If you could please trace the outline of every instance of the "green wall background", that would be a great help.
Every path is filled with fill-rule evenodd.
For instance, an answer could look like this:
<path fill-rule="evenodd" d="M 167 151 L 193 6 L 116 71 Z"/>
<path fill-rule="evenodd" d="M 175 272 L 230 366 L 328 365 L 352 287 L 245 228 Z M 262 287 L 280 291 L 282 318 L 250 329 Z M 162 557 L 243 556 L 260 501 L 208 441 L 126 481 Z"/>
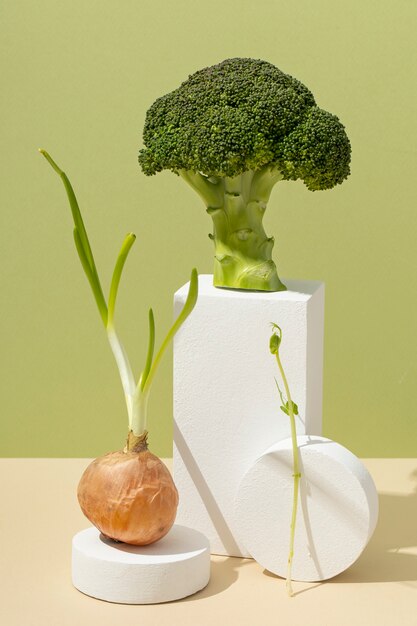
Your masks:
<path fill-rule="evenodd" d="M 268 0 L 161 1 L 53 0 L 1 2 L 2 125 L 0 246 L 1 254 L 1 411 L 0 456 L 96 456 L 123 444 L 128 423 L 118 376 L 89 289 L 73 247 L 71 220 L 61 183 L 37 152 L 39 146 L 47 149 L 73 180 L 106 289 L 118 249 L 124 234 L 132 229 L 139 236 L 122 281 L 118 312 L 119 329 L 138 371 L 145 356 L 147 307 L 154 305 L 160 336 L 171 320 L 173 292 L 188 279 L 189 269 L 196 264 L 201 274 L 211 272 L 212 245 L 207 236 L 211 224 L 199 199 L 170 172 L 146 179 L 136 163 L 145 112 L 155 98 L 176 87 L 189 73 L 235 55 L 267 59 L 311 87 L 320 106 L 338 115 L 345 125 L 353 146 L 352 176 L 333 191 L 311 193 L 300 183 L 281 183 L 275 188 L 265 220 L 267 232 L 276 234 L 275 256 L 282 277 L 322 279 L 326 284 L 324 433 L 364 456 L 417 456 L 416 386 L 416 277 L 417 187 L 416 183 L 417 3 L 409 1 Z M 172 443 L 171 354 L 167 357 L 153 389 L 150 423 L 152 450 L 161 455 L 170 455 Z"/>

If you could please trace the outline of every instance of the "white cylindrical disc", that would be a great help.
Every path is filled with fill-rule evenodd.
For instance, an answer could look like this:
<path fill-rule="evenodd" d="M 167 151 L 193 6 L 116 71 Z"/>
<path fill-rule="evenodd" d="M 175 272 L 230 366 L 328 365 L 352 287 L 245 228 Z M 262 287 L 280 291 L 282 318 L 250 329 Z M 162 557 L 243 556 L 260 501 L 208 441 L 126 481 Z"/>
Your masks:
<path fill-rule="evenodd" d="M 174 525 L 167 535 L 157 542 L 147 546 L 135 546 L 106 539 L 94 526 L 78 533 L 73 537 L 72 550 L 72 578 L 74 586 L 85 594 L 107 601 L 131 604 L 146 604 L 167 602 L 188 596 L 204 588 L 208 583 L 210 575 L 210 552 L 208 539 L 201 532 L 179 525 Z"/>
<path fill-rule="evenodd" d="M 378 514 L 378 497 L 372 478 L 360 460 L 343 446 L 323 437 L 305 435 L 297 437 L 300 459 L 301 475 L 296 526 L 292 575 L 293 580 L 306 581 L 319 581 L 333 577 L 348 568 L 360 555 L 370 539 L 376 525 Z M 268 570 L 282 577 L 286 577 L 290 537 L 290 528 L 293 500 L 293 463 L 291 438 L 276 443 L 258 458 L 244 476 L 240 484 L 235 504 L 235 516 L 239 535 L 252 557 Z"/>

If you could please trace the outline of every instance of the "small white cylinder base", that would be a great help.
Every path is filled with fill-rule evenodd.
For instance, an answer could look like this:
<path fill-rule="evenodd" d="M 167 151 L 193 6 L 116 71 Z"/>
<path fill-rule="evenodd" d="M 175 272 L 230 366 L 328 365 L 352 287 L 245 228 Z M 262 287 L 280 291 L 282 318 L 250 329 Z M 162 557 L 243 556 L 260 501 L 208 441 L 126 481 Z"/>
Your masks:
<path fill-rule="evenodd" d="M 156 543 L 146 546 L 135 546 L 118 542 L 105 538 L 94 526 L 78 533 L 73 537 L 72 548 L 72 580 L 75 587 L 80 591 L 88 595 L 105 601 L 129 604 L 149 604 L 173 601 L 190 595 L 202 589 L 208 584 L 210 576 L 210 552 L 208 539 L 198 531 L 182 526 L 174 525 L 168 534 Z"/>
<path fill-rule="evenodd" d="M 372 478 L 360 460 L 348 450 L 336 442 L 318 436 L 298 436 L 298 443 L 301 474 L 291 579 L 308 582 L 326 580 L 342 572 L 357 560 L 371 537 L 376 525 L 378 514 L 378 497 Z M 237 532 L 251 555 L 266 569 L 282 577 L 286 578 L 290 536 L 290 526 L 293 502 L 293 464 L 291 439 L 286 439 L 275 444 L 259 457 L 242 479 L 235 503 L 235 516 Z"/>

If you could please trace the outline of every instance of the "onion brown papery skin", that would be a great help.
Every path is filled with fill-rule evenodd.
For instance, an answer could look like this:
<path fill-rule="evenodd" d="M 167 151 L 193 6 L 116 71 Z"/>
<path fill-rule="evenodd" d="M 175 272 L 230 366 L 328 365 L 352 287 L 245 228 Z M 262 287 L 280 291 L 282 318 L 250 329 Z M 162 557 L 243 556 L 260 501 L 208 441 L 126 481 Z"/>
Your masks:
<path fill-rule="evenodd" d="M 81 478 L 78 488 L 78 500 L 84 515 L 106 536 L 112 539 L 134 545 L 146 545 L 157 541 L 167 534 L 175 520 L 178 502 L 178 493 L 170 473 L 162 461 L 148 450 L 146 445 L 139 451 L 121 451 L 111 452 L 94 460 L 87 468 Z"/>

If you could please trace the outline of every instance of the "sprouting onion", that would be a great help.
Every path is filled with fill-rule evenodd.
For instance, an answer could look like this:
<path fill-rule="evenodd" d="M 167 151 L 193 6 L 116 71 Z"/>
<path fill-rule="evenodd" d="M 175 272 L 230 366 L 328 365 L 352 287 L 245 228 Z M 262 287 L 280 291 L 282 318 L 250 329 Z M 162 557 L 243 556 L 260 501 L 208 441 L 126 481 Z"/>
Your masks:
<path fill-rule="evenodd" d="M 103 534 L 116 540 L 139 545 L 144 545 L 158 540 L 168 532 L 174 522 L 178 501 L 178 493 L 168 470 L 159 458 L 148 451 L 147 436 L 147 411 L 149 395 L 153 380 L 164 353 L 173 337 L 192 311 L 196 303 L 198 294 L 198 276 L 196 268 L 192 270 L 187 298 L 182 310 L 167 334 L 154 358 L 155 326 L 153 310 L 149 309 L 149 337 L 146 363 L 138 380 L 136 382 L 127 354 L 115 328 L 115 309 L 120 280 L 127 257 L 137 237 L 132 232 L 126 235 L 115 264 L 107 303 L 104 296 L 88 237 L 75 194 L 69 179 L 45 150 L 39 150 L 62 180 L 68 197 L 74 223 L 74 241 L 83 268 L 88 280 L 118 368 L 124 392 L 128 415 L 129 425 L 127 441 L 123 451 L 112 452 L 98 458 L 89 465 L 81 478 L 78 490 L 78 498 L 83 512 Z"/>
<path fill-rule="evenodd" d="M 280 359 L 279 350 L 282 339 L 282 329 L 276 324 L 272 322 L 273 333 L 270 339 L 270 351 L 275 356 L 282 380 L 287 398 L 286 400 L 280 388 L 277 380 L 275 380 L 282 403 L 280 407 L 283 412 L 290 417 L 293 458 L 293 503 L 290 527 L 290 541 L 288 559 L 286 584 L 288 595 L 293 596 L 291 576 L 294 551 L 294 543 L 296 522 L 298 501 L 299 484 L 301 476 L 296 432 L 295 415 L 298 415 L 298 406 L 291 398 L 288 382 Z"/>

